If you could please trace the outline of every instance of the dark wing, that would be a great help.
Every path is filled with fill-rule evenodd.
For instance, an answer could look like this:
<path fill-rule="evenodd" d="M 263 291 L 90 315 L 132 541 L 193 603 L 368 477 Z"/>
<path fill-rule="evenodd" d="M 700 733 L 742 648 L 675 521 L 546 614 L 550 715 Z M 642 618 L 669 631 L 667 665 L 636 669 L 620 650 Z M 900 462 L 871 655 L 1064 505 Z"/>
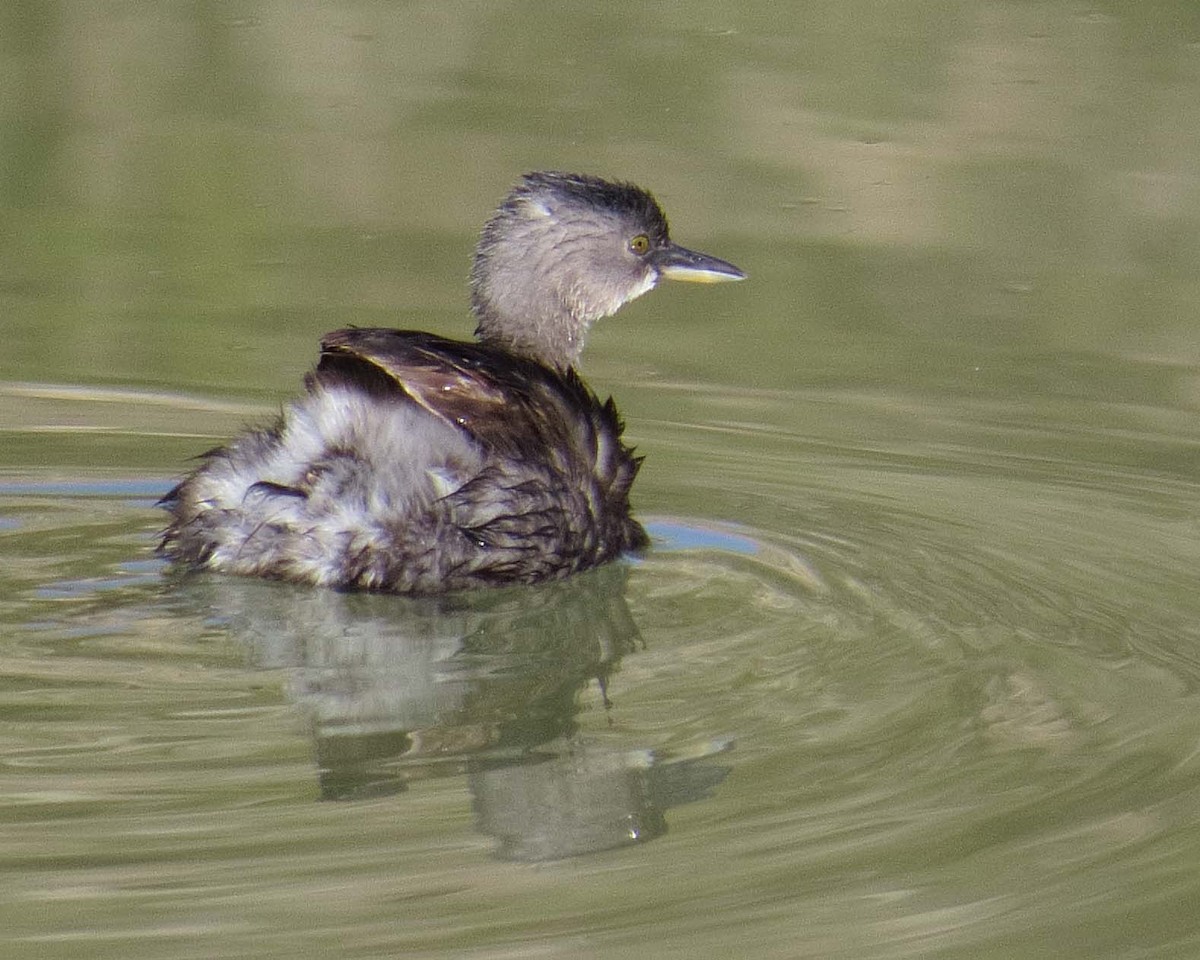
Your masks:
<path fill-rule="evenodd" d="M 596 417 L 612 419 L 615 428 L 615 413 L 602 406 L 574 372 L 562 373 L 487 345 L 452 340 L 426 333 L 379 328 L 349 328 L 332 332 L 322 337 L 320 362 L 309 380 L 325 386 L 351 386 L 383 399 L 406 399 L 464 431 L 488 447 L 508 455 L 521 456 L 546 450 L 546 446 L 564 448 L 593 444 Z"/>

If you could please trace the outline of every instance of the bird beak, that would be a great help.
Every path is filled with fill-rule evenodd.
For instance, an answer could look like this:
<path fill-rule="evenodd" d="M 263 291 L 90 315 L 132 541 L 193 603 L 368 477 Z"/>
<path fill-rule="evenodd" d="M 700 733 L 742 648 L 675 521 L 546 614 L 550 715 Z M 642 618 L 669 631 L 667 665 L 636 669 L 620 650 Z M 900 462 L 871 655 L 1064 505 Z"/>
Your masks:
<path fill-rule="evenodd" d="M 656 254 L 654 260 L 661 276 L 671 279 L 693 282 L 712 283 L 745 279 L 747 275 L 731 263 L 705 254 L 689 250 L 675 244 L 671 244 Z"/>

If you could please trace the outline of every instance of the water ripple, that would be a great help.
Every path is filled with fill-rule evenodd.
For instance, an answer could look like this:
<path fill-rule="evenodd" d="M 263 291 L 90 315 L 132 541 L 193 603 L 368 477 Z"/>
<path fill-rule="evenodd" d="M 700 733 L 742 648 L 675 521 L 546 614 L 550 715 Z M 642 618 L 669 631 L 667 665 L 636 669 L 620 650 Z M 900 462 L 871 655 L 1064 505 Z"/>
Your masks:
<path fill-rule="evenodd" d="M 471 889 L 489 852 L 468 838 L 473 828 L 492 832 L 504 856 L 537 860 L 654 838 L 669 885 L 656 884 L 654 924 L 689 942 L 706 926 L 693 904 L 721 899 L 721 919 L 704 935 L 721 944 L 730 923 L 751 926 L 784 955 L 801 895 L 810 949 L 824 943 L 830 956 L 908 956 L 942 950 L 1001 956 L 1037 953 L 1037 929 L 1073 914 L 1080 942 L 1102 946 L 1128 911 L 1163 912 L 1166 936 L 1186 944 L 1199 836 L 1193 822 L 1200 789 L 1199 487 L 1178 454 L 1180 438 L 1128 430 L 1107 449 L 1094 429 L 1031 429 L 1012 408 L 941 411 L 949 436 L 907 433 L 900 422 L 922 410 L 858 398 L 813 436 L 801 429 L 811 397 L 798 394 L 692 398 L 680 390 L 685 416 L 634 424 L 650 457 L 637 490 L 654 546 L 601 583 L 580 579 L 559 596 L 535 591 L 445 607 L 213 579 L 180 584 L 147 556 L 161 519 L 149 504 L 166 484 L 146 477 L 12 475 L 0 489 L 5 556 L 0 611 L 9 625 L 0 706 L 27 734 L 0 754 L 22 783 L 0 799 L 24 859 L 53 848 L 63 880 L 79 881 L 69 857 L 82 846 L 136 886 L 153 883 L 163 866 L 130 853 L 121 867 L 100 826 L 115 813 L 209 903 L 222 901 L 220 874 L 253 847 L 275 895 L 287 899 L 298 841 L 311 870 L 335 868 L 363 830 L 386 852 L 344 868 L 378 885 L 404 863 L 408 896 Z M 516 812 L 537 799 L 540 822 L 555 820 L 565 785 L 626 812 L 614 822 L 605 803 L 540 835 Z M 603 867 L 567 867 L 585 915 L 589 891 L 612 897 Z M 353 800 L 339 816 L 311 812 L 318 795 Z M 497 874 L 493 896 L 508 903 L 511 875 Z M 895 429 L 861 428 L 862 415 L 896 421 Z M 225 810 L 229 836 L 212 819 Z M 38 823 L 61 824 L 49 839 Z"/>

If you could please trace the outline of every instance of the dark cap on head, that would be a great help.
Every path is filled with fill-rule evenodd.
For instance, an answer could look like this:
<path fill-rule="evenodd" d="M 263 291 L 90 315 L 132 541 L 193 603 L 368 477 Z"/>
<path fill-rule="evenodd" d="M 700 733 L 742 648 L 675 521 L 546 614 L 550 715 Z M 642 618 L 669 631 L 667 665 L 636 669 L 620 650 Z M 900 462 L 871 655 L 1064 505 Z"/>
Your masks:
<path fill-rule="evenodd" d="M 478 245 L 471 277 L 472 305 L 477 321 L 477 336 L 560 369 L 577 363 L 589 325 L 654 287 L 661 277 L 709 282 L 741 279 L 745 275 L 730 263 L 674 245 L 670 239 L 667 218 L 651 194 L 631 184 L 560 172 L 533 172 L 522 177 L 485 226 Z"/>

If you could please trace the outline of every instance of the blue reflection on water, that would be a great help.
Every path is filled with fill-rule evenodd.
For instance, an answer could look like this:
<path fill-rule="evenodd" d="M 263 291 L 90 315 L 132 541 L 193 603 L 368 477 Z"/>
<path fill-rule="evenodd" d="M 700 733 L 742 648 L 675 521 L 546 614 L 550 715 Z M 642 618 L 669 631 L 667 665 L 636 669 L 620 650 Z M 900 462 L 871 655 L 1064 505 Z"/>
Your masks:
<path fill-rule="evenodd" d="M 746 555 L 755 555 L 761 551 L 760 544 L 752 537 L 732 532 L 728 529 L 703 526 L 670 520 L 658 520 L 645 523 L 645 528 L 655 542 L 656 549 L 669 550 L 709 549 L 733 552 Z"/>
<path fill-rule="evenodd" d="M 171 487 L 169 482 L 157 479 L 133 479 L 99 480 L 92 479 L 83 481 L 22 482 L 0 483 L 0 496 L 78 496 L 144 498 L 156 501 L 166 494 Z"/>

